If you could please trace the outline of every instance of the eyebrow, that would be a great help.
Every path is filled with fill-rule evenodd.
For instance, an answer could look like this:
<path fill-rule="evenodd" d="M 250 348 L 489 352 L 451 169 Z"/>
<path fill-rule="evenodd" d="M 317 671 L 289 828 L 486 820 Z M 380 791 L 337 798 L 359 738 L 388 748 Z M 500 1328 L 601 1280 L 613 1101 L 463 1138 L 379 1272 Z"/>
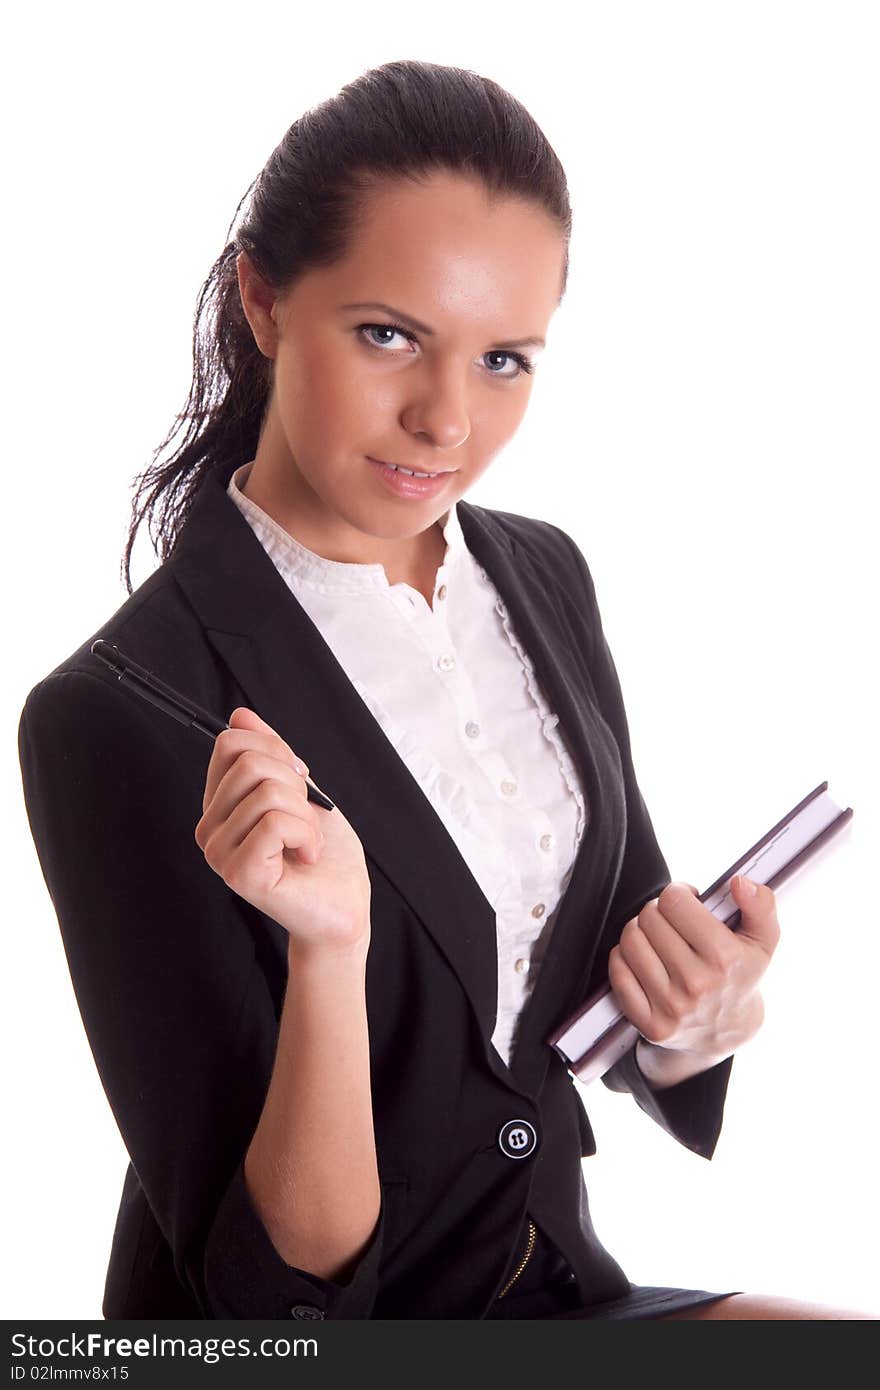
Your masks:
<path fill-rule="evenodd" d="M 376 302 L 359 302 L 340 306 L 340 311 L 357 310 L 378 310 L 386 313 L 396 318 L 405 326 L 432 337 L 436 331 L 402 311 L 384 303 Z M 545 339 L 536 335 L 497 343 L 497 347 L 502 349 L 529 346 L 546 347 Z"/>

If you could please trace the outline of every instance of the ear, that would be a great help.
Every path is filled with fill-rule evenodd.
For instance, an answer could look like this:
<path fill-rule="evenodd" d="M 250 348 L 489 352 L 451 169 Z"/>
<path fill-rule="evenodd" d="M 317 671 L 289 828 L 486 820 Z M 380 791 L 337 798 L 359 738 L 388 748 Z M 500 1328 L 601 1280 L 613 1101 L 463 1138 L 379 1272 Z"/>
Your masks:
<path fill-rule="evenodd" d="M 240 251 L 235 259 L 239 289 L 243 311 L 252 331 L 256 344 L 265 357 L 275 359 L 279 332 L 275 314 L 276 294 L 256 269 L 246 251 Z"/>

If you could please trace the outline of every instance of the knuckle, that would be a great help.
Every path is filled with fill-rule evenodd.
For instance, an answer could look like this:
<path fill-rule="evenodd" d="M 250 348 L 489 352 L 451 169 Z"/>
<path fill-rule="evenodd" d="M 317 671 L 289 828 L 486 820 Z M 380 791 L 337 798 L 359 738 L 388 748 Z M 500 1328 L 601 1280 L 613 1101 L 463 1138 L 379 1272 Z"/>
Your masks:
<path fill-rule="evenodd" d="M 668 1029 L 673 1032 L 682 1025 L 688 1014 L 688 1009 L 683 1003 L 676 1005 L 671 1003 L 664 1011 Z"/>
<path fill-rule="evenodd" d="M 263 815 L 260 822 L 262 831 L 274 841 L 284 841 L 286 836 L 289 840 L 291 814 L 282 807 L 270 807 Z"/>
<path fill-rule="evenodd" d="M 286 794 L 285 787 L 278 780 L 271 778 L 265 778 L 259 785 L 259 800 L 265 814 L 286 810 Z"/>
<path fill-rule="evenodd" d="M 733 970 L 738 962 L 740 954 L 735 941 L 719 946 L 717 953 L 717 968 L 725 977 Z"/>
<path fill-rule="evenodd" d="M 626 923 L 621 933 L 620 944 L 621 948 L 630 946 L 639 938 L 640 932 L 640 926 L 637 918 L 633 918 Z"/>
<path fill-rule="evenodd" d="M 683 892 L 681 886 L 675 883 L 670 883 L 662 889 L 656 901 L 659 908 L 664 914 L 667 909 L 674 909 L 682 902 Z"/>
<path fill-rule="evenodd" d="M 678 988 L 679 997 L 686 1005 L 690 1005 L 699 1000 L 703 993 L 703 985 L 701 981 L 694 977 L 687 977 L 681 983 Z"/>
<path fill-rule="evenodd" d="M 658 992 L 658 1003 L 667 1017 L 678 1017 L 686 1004 L 685 998 L 676 986 L 670 985 L 661 986 Z"/>
<path fill-rule="evenodd" d="M 669 1040 L 673 1035 L 675 1031 L 675 1026 L 672 1020 L 661 1016 L 657 1018 L 655 1022 L 652 1016 L 651 1038 L 650 1040 L 661 1045 Z"/>
<path fill-rule="evenodd" d="M 633 934 L 638 936 L 644 941 L 655 943 L 658 933 L 659 914 L 654 910 L 644 912 L 644 917 L 640 914 L 636 922 L 636 932 Z"/>
<path fill-rule="evenodd" d="M 203 846 L 202 846 L 204 857 L 210 868 L 222 876 L 222 866 L 218 854 L 215 852 L 214 837 L 210 836 L 207 840 Z"/>
<path fill-rule="evenodd" d="M 278 807 L 270 806 L 264 812 L 261 818 L 262 828 L 273 835 L 277 835 L 281 828 L 284 818 L 284 814 Z"/>
<path fill-rule="evenodd" d="M 734 957 L 723 945 L 715 945 L 706 952 L 706 959 L 710 970 L 717 976 L 725 976 L 731 968 Z"/>
<path fill-rule="evenodd" d="M 221 874 L 224 884 L 237 893 L 244 888 L 244 884 L 243 877 L 240 866 L 234 862 L 228 862 Z"/>
<path fill-rule="evenodd" d="M 234 891 L 244 895 L 248 884 L 249 872 L 248 850 L 245 846 L 240 845 L 226 856 L 219 872 L 225 884 Z"/>

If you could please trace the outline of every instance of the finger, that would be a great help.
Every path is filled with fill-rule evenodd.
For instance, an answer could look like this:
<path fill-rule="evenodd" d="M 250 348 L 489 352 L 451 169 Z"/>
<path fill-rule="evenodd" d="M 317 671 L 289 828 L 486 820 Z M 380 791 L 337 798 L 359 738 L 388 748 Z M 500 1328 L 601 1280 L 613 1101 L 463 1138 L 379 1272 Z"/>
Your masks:
<path fill-rule="evenodd" d="M 738 947 L 734 934 L 712 914 L 709 909 L 688 891 L 689 886 L 682 883 L 671 883 L 664 888 L 657 899 L 651 901 L 704 962 L 713 970 L 724 970 L 737 954 Z"/>
<path fill-rule="evenodd" d="M 640 917 L 629 921 L 624 927 L 618 946 L 622 959 L 637 980 L 647 998 L 651 1009 L 664 1009 L 668 1007 L 671 984 L 669 974 L 663 962 L 640 926 Z"/>
<path fill-rule="evenodd" d="M 753 942 L 769 956 L 773 954 L 780 937 L 780 929 L 777 914 L 775 893 L 767 885 L 755 884 L 755 895 L 747 894 L 741 875 L 735 875 L 731 881 L 731 892 L 741 914 L 741 922 L 736 931 L 736 936 Z"/>
<path fill-rule="evenodd" d="M 323 833 L 313 821 L 288 805 L 278 804 L 270 786 L 263 782 L 237 805 L 227 819 L 217 825 L 204 842 L 203 852 L 209 865 L 225 878 L 230 865 L 241 862 L 241 851 L 255 828 L 266 820 L 266 834 L 274 836 L 274 854 L 278 855 L 285 846 L 305 852 L 304 856 L 316 861 L 323 843 Z M 267 852 L 264 843 L 260 842 L 261 863 Z"/>
<path fill-rule="evenodd" d="M 235 710 L 231 716 L 234 720 L 242 716 L 242 727 L 234 725 L 216 736 L 206 775 L 203 808 L 210 802 L 218 784 L 231 764 L 247 748 L 259 749 L 290 765 L 303 776 L 308 774 L 308 766 L 279 735 L 249 710 Z M 263 728 L 245 727 L 245 721 L 250 716 L 255 723 L 258 719 Z"/>
<path fill-rule="evenodd" d="M 277 756 L 284 758 L 291 758 L 299 771 L 305 775 L 309 773 L 309 766 L 305 761 L 281 736 L 274 728 L 265 721 L 253 710 L 247 707 L 237 707 L 231 714 L 229 724 L 232 729 L 247 728 L 258 734 L 268 736 L 277 746 Z"/>
<path fill-rule="evenodd" d="M 288 753 L 283 755 L 278 745 L 253 732 L 227 730 L 218 735 L 207 771 L 203 796 L 203 812 L 208 810 L 215 800 L 220 787 L 235 768 L 241 765 L 246 769 L 254 759 L 262 759 L 263 774 L 288 779 L 305 787 L 304 775 L 297 772 L 297 760 Z M 240 785 L 241 795 L 247 790 L 246 779 Z"/>
<path fill-rule="evenodd" d="M 637 977 L 623 958 L 619 945 L 613 948 L 609 956 L 608 967 L 608 976 L 612 991 L 623 1014 L 642 1032 L 649 1026 L 651 1015 L 651 1007 L 650 1002 Z"/>
<path fill-rule="evenodd" d="M 704 969 L 703 961 L 690 944 L 666 918 L 652 902 L 642 909 L 638 917 L 639 926 L 664 966 L 672 984 L 688 994 L 695 983 L 696 973 Z"/>
<path fill-rule="evenodd" d="M 274 810 L 263 815 L 250 830 L 238 847 L 230 851 L 224 861 L 223 877 L 228 886 L 250 901 L 276 889 L 287 868 L 298 867 L 291 857 L 297 855 L 303 868 L 317 862 L 321 851 L 310 842 L 311 829 L 298 817 Z"/>
<path fill-rule="evenodd" d="M 230 716 L 229 722 L 231 729 L 245 728 L 261 734 L 266 734 L 278 743 L 281 756 L 288 755 L 301 765 L 301 770 L 308 774 L 309 768 L 305 762 L 276 731 L 253 710 L 248 707 L 237 707 Z"/>
<path fill-rule="evenodd" d="M 197 843 L 202 844 L 215 829 L 228 818 L 239 803 L 262 783 L 276 784 L 276 806 L 280 809 L 298 810 L 298 800 L 307 801 L 306 782 L 290 765 L 267 753 L 248 748 L 242 751 L 224 773 L 208 802 L 206 786 L 203 815 L 196 827 L 195 836 Z"/>

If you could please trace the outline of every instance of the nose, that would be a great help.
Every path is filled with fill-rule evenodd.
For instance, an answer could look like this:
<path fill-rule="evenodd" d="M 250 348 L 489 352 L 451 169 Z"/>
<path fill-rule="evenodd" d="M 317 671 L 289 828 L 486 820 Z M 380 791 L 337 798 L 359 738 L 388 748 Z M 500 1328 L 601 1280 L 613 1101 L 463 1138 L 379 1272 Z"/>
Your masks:
<path fill-rule="evenodd" d="M 468 439 L 471 427 L 465 387 L 460 381 L 454 380 L 452 372 L 438 372 L 421 380 L 402 411 L 401 422 L 410 433 L 425 436 L 438 448 L 455 449 Z"/>

